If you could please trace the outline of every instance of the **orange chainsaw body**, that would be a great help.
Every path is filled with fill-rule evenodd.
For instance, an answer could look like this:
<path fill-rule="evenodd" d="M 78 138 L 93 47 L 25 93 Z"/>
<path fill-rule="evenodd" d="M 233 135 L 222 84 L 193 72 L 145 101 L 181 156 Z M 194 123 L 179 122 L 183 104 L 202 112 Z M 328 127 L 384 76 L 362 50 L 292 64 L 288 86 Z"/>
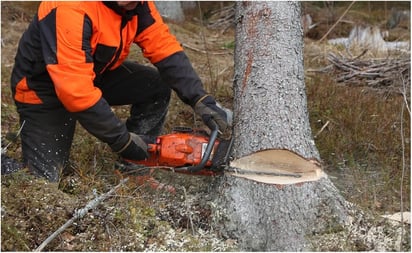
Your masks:
<path fill-rule="evenodd" d="M 191 166 L 199 164 L 202 160 L 205 151 L 209 141 L 209 137 L 200 131 L 189 130 L 191 131 L 183 132 L 176 131 L 169 134 L 158 136 L 155 144 L 149 144 L 149 156 L 146 160 L 138 161 L 131 161 L 134 163 L 144 165 L 150 167 L 157 166 L 161 166 L 177 168 L 187 166 Z M 219 140 L 216 140 L 213 147 L 212 152 L 204 168 L 211 167 L 213 155 L 219 144 Z"/>

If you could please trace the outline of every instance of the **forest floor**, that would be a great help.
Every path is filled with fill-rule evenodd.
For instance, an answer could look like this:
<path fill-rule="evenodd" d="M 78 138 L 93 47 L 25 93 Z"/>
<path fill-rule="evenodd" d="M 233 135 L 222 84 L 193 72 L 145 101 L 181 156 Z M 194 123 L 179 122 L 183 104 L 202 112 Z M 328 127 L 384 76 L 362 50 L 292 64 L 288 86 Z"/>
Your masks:
<path fill-rule="evenodd" d="M 110 197 L 73 224 L 46 246 L 45 250 L 56 251 L 238 251 L 236 239 L 222 238 L 212 216 L 214 188 L 214 177 L 192 176 L 157 170 L 151 175 L 163 185 L 160 189 L 133 175 L 122 174 L 114 169 L 116 158 L 107 147 L 89 134 L 79 125 L 76 130 L 71 157 L 72 171 L 63 176 L 59 183 L 50 183 L 42 179 L 32 177 L 25 170 L 1 176 L 1 251 L 32 251 L 91 200 L 113 188 L 126 176 L 130 180 Z M 318 27 L 310 31 L 305 39 L 305 64 L 309 111 L 312 129 L 326 171 L 346 199 L 375 215 L 389 214 L 401 211 L 410 211 L 410 115 L 401 111 L 405 98 L 402 94 L 390 92 L 384 89 L 374 89 L 364 86 L 349 87 L 336 82 L 337 71 L 323 72 L 319 70 L 329 66 L 328 56 L 330 52 L 347 53 L 344 48 L 319 41 L 344 11 L 347 5 L 328 6 L 305 4 L 304 12 L 311 13 L 315 23 L 319 22 Z M 182 43 L 195 68 L 204 82 L 207 90 L 216 96 L 218 101 L 228 108 L 232 107 L 232 82 L 234 71 L 234 29 L 212 29 L 207 27 L 207 22 L 199 23 L 199 18 L 190 18 L 183 24 L 169 23 L 171 30 Z M 1 7 L 2 12 L 1 49 L 1 122 L 2 150 L 7 144 L 7 155 L 20 160 L 21 150 L 19 141 L 11 141 L 18 130 L 18 117 L 9 89 L 9 78 L 18 41 L 33 15 L 33 6 L 2 2 Z M 173 96 L 165 128 L 165 133 L 177 126 L 203 127 L 190 108 Z M 349 12 L 344 20 L 359 21 L 382 25 L 390 14 L 374 13 L 379 9 L 362 5 L 362 12 L 357 8 Z M 393 40 L 410 40 L 410 23 L 388 31 Z M 328 38 L 348 36 L 353 23 L 343 22 L 330 33 Z M 127 119 L 128 106 L 113 108 L 120 118 Z M 148 64 L 137 48 L 131 57 Z M 327 16 L 334 17 L 325 22 Z"/>

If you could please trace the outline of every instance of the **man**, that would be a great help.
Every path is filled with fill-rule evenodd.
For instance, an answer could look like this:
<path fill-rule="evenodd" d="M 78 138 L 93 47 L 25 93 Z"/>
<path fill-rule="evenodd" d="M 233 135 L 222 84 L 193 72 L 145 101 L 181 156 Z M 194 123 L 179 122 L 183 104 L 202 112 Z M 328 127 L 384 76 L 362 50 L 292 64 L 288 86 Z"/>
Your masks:
<path fill-rule="evenodd" d="M 45 177 L 51 181 L 58 181 L 60 173 L 67 163 L 77 120 L 90 133 L 107 144 L 124 159 L 141 160 L 147 158 L 147 145 L 143 139 L 147 136 L 155 136 L 160 134 L 165 119 L 172 89 L 182 101 L 191 106 L 207 125 L 212 118 L 223 131 L 229 127 L 226 111 L 218 106 L 214 98 L 206 93 L 198 76 L 193 69 L 180 44 L 164 24 L 153 2 L 133 1 L 104 2 L 86 2 L 47 1 L 40 4 L 37 14 L 20 40 L 11 79 L 12 92 L 23 127 L 21 133 L 23 161 L 34 174 Z M 143 54 L 157 69 L 126 60 L 133 42 L 142 49 Z M 131 104 L 130 116 L 124 124 L 113 113 L 110 106 Z"/>

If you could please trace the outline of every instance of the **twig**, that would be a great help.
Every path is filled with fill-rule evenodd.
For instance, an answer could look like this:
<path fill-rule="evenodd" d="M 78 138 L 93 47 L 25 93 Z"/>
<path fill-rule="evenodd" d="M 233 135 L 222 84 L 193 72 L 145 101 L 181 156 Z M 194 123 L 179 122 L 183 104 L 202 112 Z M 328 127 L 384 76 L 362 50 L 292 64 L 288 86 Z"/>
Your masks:
<path fill-rule="evenodd" d="M 406 89 L 407 87 L 406 82 L 403 76 L 401 74 L 400 78 L 401 76 L 403 86 L 402 89 L 402 93 L 404 100 L 404 105 L 405 105 L 407 110 L 410 116 L 411 112 L 409 106 L 407 94 L 407 89 Z"/>
<path fill-rule="evenodd" d="M 191 227 L 192 233 L 193 236 L 195 233 L 195 231 L 192 217 L 190 209 L 190 206 L 188 202 L 187 193 L 185 188 L 184 186 L 182 187 L 184 194 L 185 200 L 185 204 L 187 212 Z"/>
<path fill-rule="evenodd" d="M 110 251 L 113 251 L 111 247 L 112 243 L 111 244 L 112 238 L 110 229 L 107 222 L 106 224 L 105 222 L 105 226 L 106 232 L 108 235 L 109 243 L 110 247 Z"/>
<path fill-rule="evenodd" d="M 203 42 L 205 50 L 206 50 L 206 57 L 208 69 L 209 71 L 210 79 L 212 82 L 213 78 L 211 64 L 208 50 L 206 38 L 204 31 L 204 24 L 202 18 L 202 11 L 200 3 L 198 3 L 199 15 L 201 27 L 200 32 Z"/>
<path fill-rule="evenodd" d="M 401 138 L 402 158 L 402 170 L 400 186 L 400 202 L 401 222 L 401 238 L 399 247 L 399 251 L 402 251 L 402 248 L 404 236 L 404 221 L 403 217 L 404 213 L 403 196 L 403 184 L 405 176 L 405 169 L 406 165 L 405 160 L 405 143 L 404 132 L 404 128 L 403 124 L 404 120 L 403 118 L 405 105 L 409 105 L 405 102 L 406 103 L 402 103 L 400 119 L 400 126 Z M 404 90 L 405 88 L 405 82 L 403 82 Z"/>
<path fill-rule="evenodd" d="M 87 204 L 84 208 L 76 210 L 72 218 L 69 220 L 52 234 L 39 246 L 34 250 L 34 251 L 38 252 L 43 250 L 45 246 L 50 243 L 53 239 L 61 233 L 73 223 L 77 220 L 82 218 L 87 214 L 89 210 L 94 209 L 99 203 L 103 201 L 109 197 L 119 188 L 129 180 L 129 178 L 124 178 L 126 179 L 121 180 L 119 184 L 106 193 L 101 195 L 89 202 Z"/>
<path fill-rule="evenodd" d="M 229 52 L 210 52 L 203 50 L 197 48 L 185 43 L 182 43 L 183 47 L 185 47 L 194 51 L 199 52 L 205 54 L 219 55 L 232 54 Z"/>
<path fill-rule="evenodd" d="M 401 123 L 400 128 L 401 132 L 402 158 L 402 170 L 400 186 L 400 202 L 401 222 L 401 238 L 399 247 L 399 251 L 402 251 L 402 247 L 404 234 L 403 212 L 404 208 L 403 207 L 403 183 L 405 171 L 405 146 L 404 142 L 403 125 L 403 118 L 404 108 L 404 104 L 402 104 L 401 111 Z"/>
<path fill-rule="evenodd" d="M 1 149 L 1 154 L 5 154 L 6 153 L 8 148 L 14 141 L 12 141 L 8 143 L 5 147 Z M 24 120 L 21 126 L 16 134 L 15 138 L 18 139 L 16 138 L 20 135 L 23 128 L 25 124 L 25 120 Z"/>
<path fill-rule="evenodd" d="M 360 54 L 352 59 L 352 60 L 356 60 L 361 58 L 361 57 L 367 53 L 368 49 L 364 49 Z"/>
<path fill-rule="evenodd" d="M 335 23 L 328 31 L 319 41 L 320 42 L 327 37 L 327 36 L 336 26 L 343 18 L 347 13 L 356 1 L 353 1 L 348 7 L 345 11 Z"/>
<path fill-rule="evenodd" d="M 331 64 L 329 65 L 328 65 L 322 68 L 314 69 L 308 69 L 305 71 L 310 72 L 328 72 L 333 69 L 333 65 Z"/>
<path fill-rule="evenodd" d="M 316 134 L 314 137 L 315 139 L 323 132 L 325 128 L 329 125 L 330 121 L 328 120 Z"/>

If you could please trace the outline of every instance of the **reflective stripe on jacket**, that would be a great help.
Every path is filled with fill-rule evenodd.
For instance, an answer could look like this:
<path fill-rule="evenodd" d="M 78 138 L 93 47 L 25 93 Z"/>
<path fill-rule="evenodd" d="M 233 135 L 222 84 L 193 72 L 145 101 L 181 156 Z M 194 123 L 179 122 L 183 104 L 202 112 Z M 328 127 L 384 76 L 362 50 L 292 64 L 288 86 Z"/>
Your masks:
<path fill-rule="evenodd" d="M 185 70 L 189 68 L 188 79 L 195 86 L 189 87 L 184 84 L 171 84 L 171 88 L 177 89 L 179 96 L 187 103 L 204 93 L 200 80 L 185 60 L 181 61 L 183 51 L 179 43 L 174 36 L 170 34 L 167 26 L 162 20 L 153 2 L 141 2 L 135 10 L 121 13 L 113 7 L 113 2 L 101 2 L 87 1 L 81 2 L 47 1 L 41 3 L 36 16 L 20 40 L 11 80 L 13 94 L 16 101 L 28 104 L 52 104 L 61 102 L 69 112 L 79 112 L 89 109 L 99 101 L 102 95 L 101 91 L 93 85 L 95 78 L 106 70 L 118 67 L 128 56 L 131 46 L 134 42 L 142 49 L 143 55 L 159 68 L 162 76 L 174 75 L 170 73 L 162 73 L 162 68 L 166 70 L 172 67 L 163 65 L 171 64 L 173 69 L 179 68 L 180 63 Z"/>

